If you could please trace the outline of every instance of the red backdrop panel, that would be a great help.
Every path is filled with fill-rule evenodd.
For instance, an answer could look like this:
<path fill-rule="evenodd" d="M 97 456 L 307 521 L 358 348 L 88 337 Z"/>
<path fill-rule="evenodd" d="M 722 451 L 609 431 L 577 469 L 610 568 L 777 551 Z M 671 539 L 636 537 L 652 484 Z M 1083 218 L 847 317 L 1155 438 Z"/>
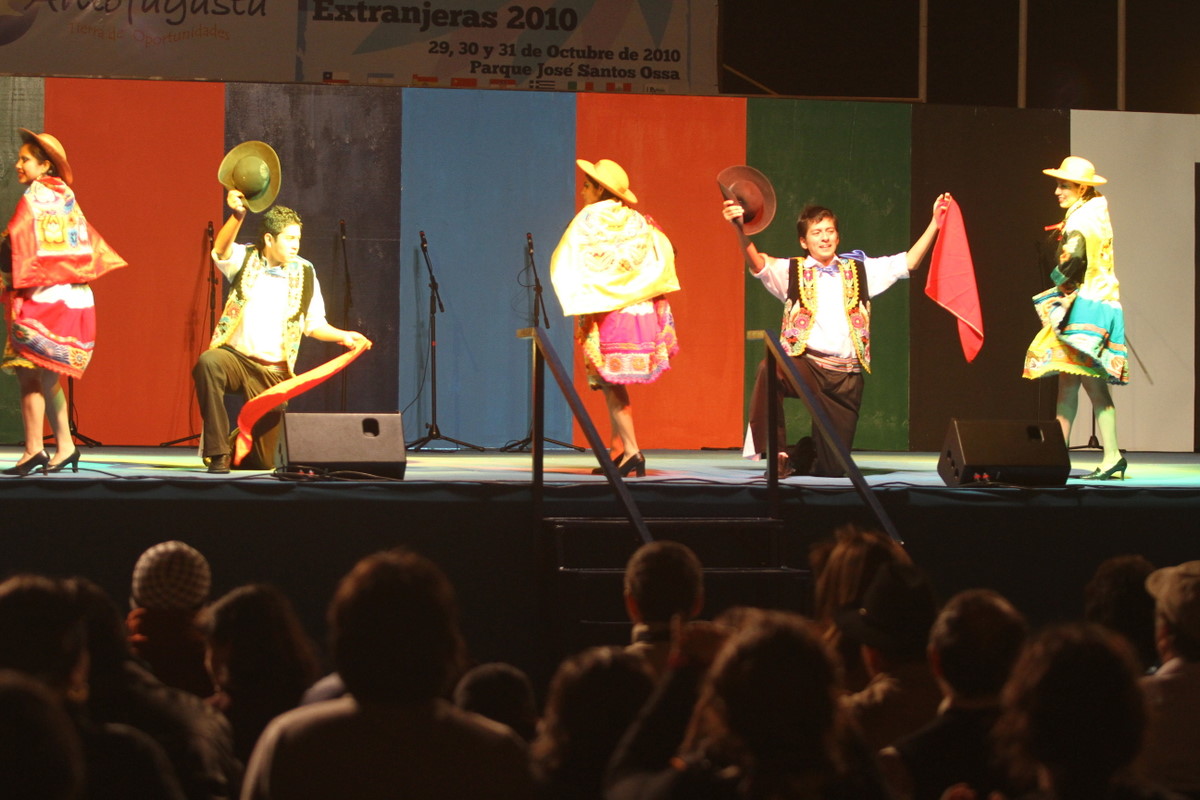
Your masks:
<path fill-rule="evenodd" d="M 78 431 L 108 445 L 152 445 L 190 435 L 200 430 L 189 371 L 210 335 L 206 223 L 221 224 L 223 194 L 215 173 L 223 155 L 224 84 L 72 79 L 45 80 L 45 128 L 63 142 L 75 176 L 74 187 L 85 215 L 130 266 L 102 278 L 95 285 L 98 333 L 95 355 L 84 377 L 75 384 Z"/>
<path fill-rule="evenodd" d="M 745 162 L 746 144 L 745 100 L 738 98 L 705 98 L 634 95 L 580 94 L 577 99 L 577 155 L 590 161 L 611 158 L 627 170 L 640 210 L 656 219 L 674 244 L 681 290 L 669 296 L 675 316 L 681 350 L 671 369 L 652 385 L 631 387 L 630 393 L 639 445 L 645 448 L 688 449 L 737 446 L 741 443 L 744 340 L 742 264 L 733 232 L 720 215 L 721 199 L 715 177 L 724 167 Z M 575 359 L 575 382 L 603 438 L 611 434 L 601 393 L 588 391 L 581 359 Z M 575 426 L 575 442 L 585 443 L 581 431 Z M 583 185 L 577 170 L 577 189 Z"/>

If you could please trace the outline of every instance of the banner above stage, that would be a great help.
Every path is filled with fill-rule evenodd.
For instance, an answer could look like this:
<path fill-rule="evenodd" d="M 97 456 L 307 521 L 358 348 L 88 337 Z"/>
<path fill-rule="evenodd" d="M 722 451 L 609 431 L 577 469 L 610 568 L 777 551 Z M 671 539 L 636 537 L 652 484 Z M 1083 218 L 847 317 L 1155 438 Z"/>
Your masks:
<path fill-rule="evenodd" d="M 272 82 L 327 83 L 716 95 L 716 44 L 717 8 L 715 0 L 549 0 L 540 4 L 493 0 L 412 0 L 388 3 L 365 0 L 20 0 L 0 7 L 0 55 L 5 71 L 29 75 Z"/>

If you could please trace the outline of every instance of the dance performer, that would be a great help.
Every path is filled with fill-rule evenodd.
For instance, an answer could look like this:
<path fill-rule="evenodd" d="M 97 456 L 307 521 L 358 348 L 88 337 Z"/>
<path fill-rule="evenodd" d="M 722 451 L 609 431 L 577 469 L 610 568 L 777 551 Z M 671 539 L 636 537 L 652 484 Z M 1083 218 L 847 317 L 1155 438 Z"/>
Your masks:
<path fill-rule="evenodd" d="M 230 425 L 224 402 L 226 392 L 235 392 L 248 399 L 292 376 L 302 335 L 352 348 L 368 339 L 361 333 L 336 328 L 326 321 L 324 301 L 312 263 L 298 256 L 302 230 L 301 216 L 287 207 L 274 206 L 261 217 L 259 242 L 253 246 L 235 242 L 248 210 L 259 212 L 273 203 L 279 187 L 279 162 L 273 150 L 263 142 L 246 142 L 233 149 L 225 158 L 217 176 L 228 189 L 227 204 L 232 211 L 215 238 L 212 259 L 231 284 L 226 303 L 209 346 L 192 370 L 203 424 L 202 454 L 209 473 L 229 473 L 231 458 Z M 274 448 L 283 411 L 281 406 L 263 416 L 254 427 L 252 452 L 239 466 L 249 469 L 271 469 L 274 465 Z"/>
<path fill-rule="evenodd" d="M 623 478 L 631 473 L 644 477 L 647 463 L 635 435 L 628 385 L 654 382 L 670 365 L 670 359 L 678 350 L 672 313 L 665 294 L 679 290 L 672 244 L 653 220 L 632 208 L 637 202 L 624 169 L 607 158 L 594 163 L 578 158 L 577 165 L 585 174 L 581 195 L 585 205 L 569 225 L 551 258 L 551 280 L 565 315 L 577 315 L 576 339 L 581 343 L 591 387 L 603 391 L 612 428 L 610 452 Z"/>
<path fill-rule="evenodd" d="M 1107 182 L 1087 159 L 1068 155 L 1057 169 L 1046 169 L 1042 172 L 1056 179 L 1055 198 L 1066 212 L 1063 221 L 1052 229 L 1054 265 L 1050 277 L 1056 286 L 1033 297 L 1035 308 L 1044 326 L 1027 349 L 1023 376 L 1032 379 L 1058 374 L 1057 417 L 1068 445 L 1078 405 L 1078 392 L 1082 385 L 1092 403 L 1103 449 L 1102 464 L 1084 479 L 1106 480 L 1125 475 L 1127 464 L 1118 447 L 1116 412 L 1108 384 L 1123 385 L 1129 381 L 1123 314 L 1115 270 L 1112 228 L 1106 198 L 1095 188 Z"/>
<path fill-rule="evenodd" d="M 59 377 L 81 378 L 93 354 L 95 335 L 94 296 L 88 282 L 126 264 L 88 224 L 71 188 L 73 173 L 62 144 L 53 135 L 20 128 L 22 143 L 15 166 L 18 183 L 28 186 L 3 234 L 6 253 L 0 260 L 8 335 L 1 367 L 18 375 L 26 449 L 16 465 L 2 471 L 8 475 L 26 475 L 37 469 L 49 474 L 69 467 L 78 473 L 80 456 L 73 440 L 68 407 Z M 48 416 L 57 447 L 53 459 L 44 451 L 44 426 Z"/>
<path fill-rule="evenodd" d="M 852 446 L 862 399 L 863 373 L 870 370 L 870 299 L 909 275 L 920 264 L 938 233 L 937 214 L 940 205 L 950 200 L 950 194 L 940 195 L 934 203 L 931 219 L 925 230 L 906 252 L 879 258 L 838 256 L 839 237 L 837 216 L 830 209 L 813 205 L 805 206 L 797 222 L 798 239 L 805 258 L 776 258 L 762 253 L 747 239 L 745 258 L 751 272 L 771 294 L 785 302 L 780 335 L 799 371 L 832 422 L 834 434 L 848 450 Z M 785 381 L 780 381 L 781 392 L 775 397 L 767 396 L 767 358 L 759 366 L 751 399 L 750 418 L 743 454 L 755 459 L 767 452 L 768 435 L 774 435 L 779 449 L 778 475 L 782 479 L 794 474 L 836 477 L 845 474 L 831 446 L 816 431 L 814 420 L 813 436 L 802 438 L 789 454 L 786 450 L 786 428 L 782 404 L 783 396 L 796 396 Z M 724 201 L 723 216 L 732 223 L 742 217 L 745 209 L 735 200 Z M 778 424 L 774 433 L 767 430 L 769 402 L 776 404 Z"/>

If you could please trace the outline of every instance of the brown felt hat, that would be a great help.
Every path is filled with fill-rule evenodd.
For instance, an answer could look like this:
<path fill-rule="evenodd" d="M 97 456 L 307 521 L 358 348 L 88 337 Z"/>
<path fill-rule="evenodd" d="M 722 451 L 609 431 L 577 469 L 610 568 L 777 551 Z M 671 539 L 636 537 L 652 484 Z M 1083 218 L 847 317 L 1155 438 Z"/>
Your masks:
<path fill-rule="evenodd" d="M 47 133 L 38 134 L 24 128 L 17 128 L 25 144 L 37 144 L 43 150 L 54 167 L 58 177 L 68 184 L 73 182 L 73 173 L 62 144 L 55 136 Z"/>

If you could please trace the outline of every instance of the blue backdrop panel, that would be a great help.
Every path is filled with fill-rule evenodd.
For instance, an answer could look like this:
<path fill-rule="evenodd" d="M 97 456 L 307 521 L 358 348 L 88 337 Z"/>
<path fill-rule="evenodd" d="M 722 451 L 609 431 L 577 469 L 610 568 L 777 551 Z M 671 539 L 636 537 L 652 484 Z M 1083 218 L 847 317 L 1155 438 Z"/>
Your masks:
<path fill-rule="evenodd" d="M 226 148 L 246 140 L 263 140 L 274 146 L 281 160 L 282 181 L 277 203 L 296 209 L 304 221 L 301 255 L 314 263 L 331 325 L 361 331 L 375 344 L 342 373 L 290 402 L 292 411 L 351 412 L 397 411 L 398 336 L 397 323 L 399 257 L 396 221 L 399 210 L 401 89 L 378 87 L 229 84 L 226 95 Z M 303 371 L 344 351 L 340 345 L 304 339 L 296 371 Z M 238 240 L 251 241 L 258 235 L 258 215 L 250 214 Z M 213 164 L 213 191 L 224 192 L 215 179 L 218 164 Z M 341 244 L 344 221 L 345 247 Z"/>
<path fill-rule="evenodd" d="M 526 437 L 530 422 L 531 344 L 515 337 L 515 330 L 532 324 L 533 276 L 527 267 L 526 232 L 534 238 L 534 260 L 541 279 L 555 347 L 569 366 L 572 350 L 572 321 L 564 317 L 549 281 L 549 257 L 574 212 L 575 98 L 570 94 L 422 89 L 404 89 L 402 158 L 403 180 L 400 215 L 400 396 L 405 409 L 406 436 L 410 441 L 425 434 L 433 413 L 431 401 L 429 277 L 418 234 L 423 231 L 445 311 L 437 313 L 437 423 L 442 435 L 492 448 Z M 547 436 L 564 441 L 570 438 L 570 413 L 556 388 L 547 389 Z M 453 448 L 449 442 L 432 442 L 431 447 Z"/>

